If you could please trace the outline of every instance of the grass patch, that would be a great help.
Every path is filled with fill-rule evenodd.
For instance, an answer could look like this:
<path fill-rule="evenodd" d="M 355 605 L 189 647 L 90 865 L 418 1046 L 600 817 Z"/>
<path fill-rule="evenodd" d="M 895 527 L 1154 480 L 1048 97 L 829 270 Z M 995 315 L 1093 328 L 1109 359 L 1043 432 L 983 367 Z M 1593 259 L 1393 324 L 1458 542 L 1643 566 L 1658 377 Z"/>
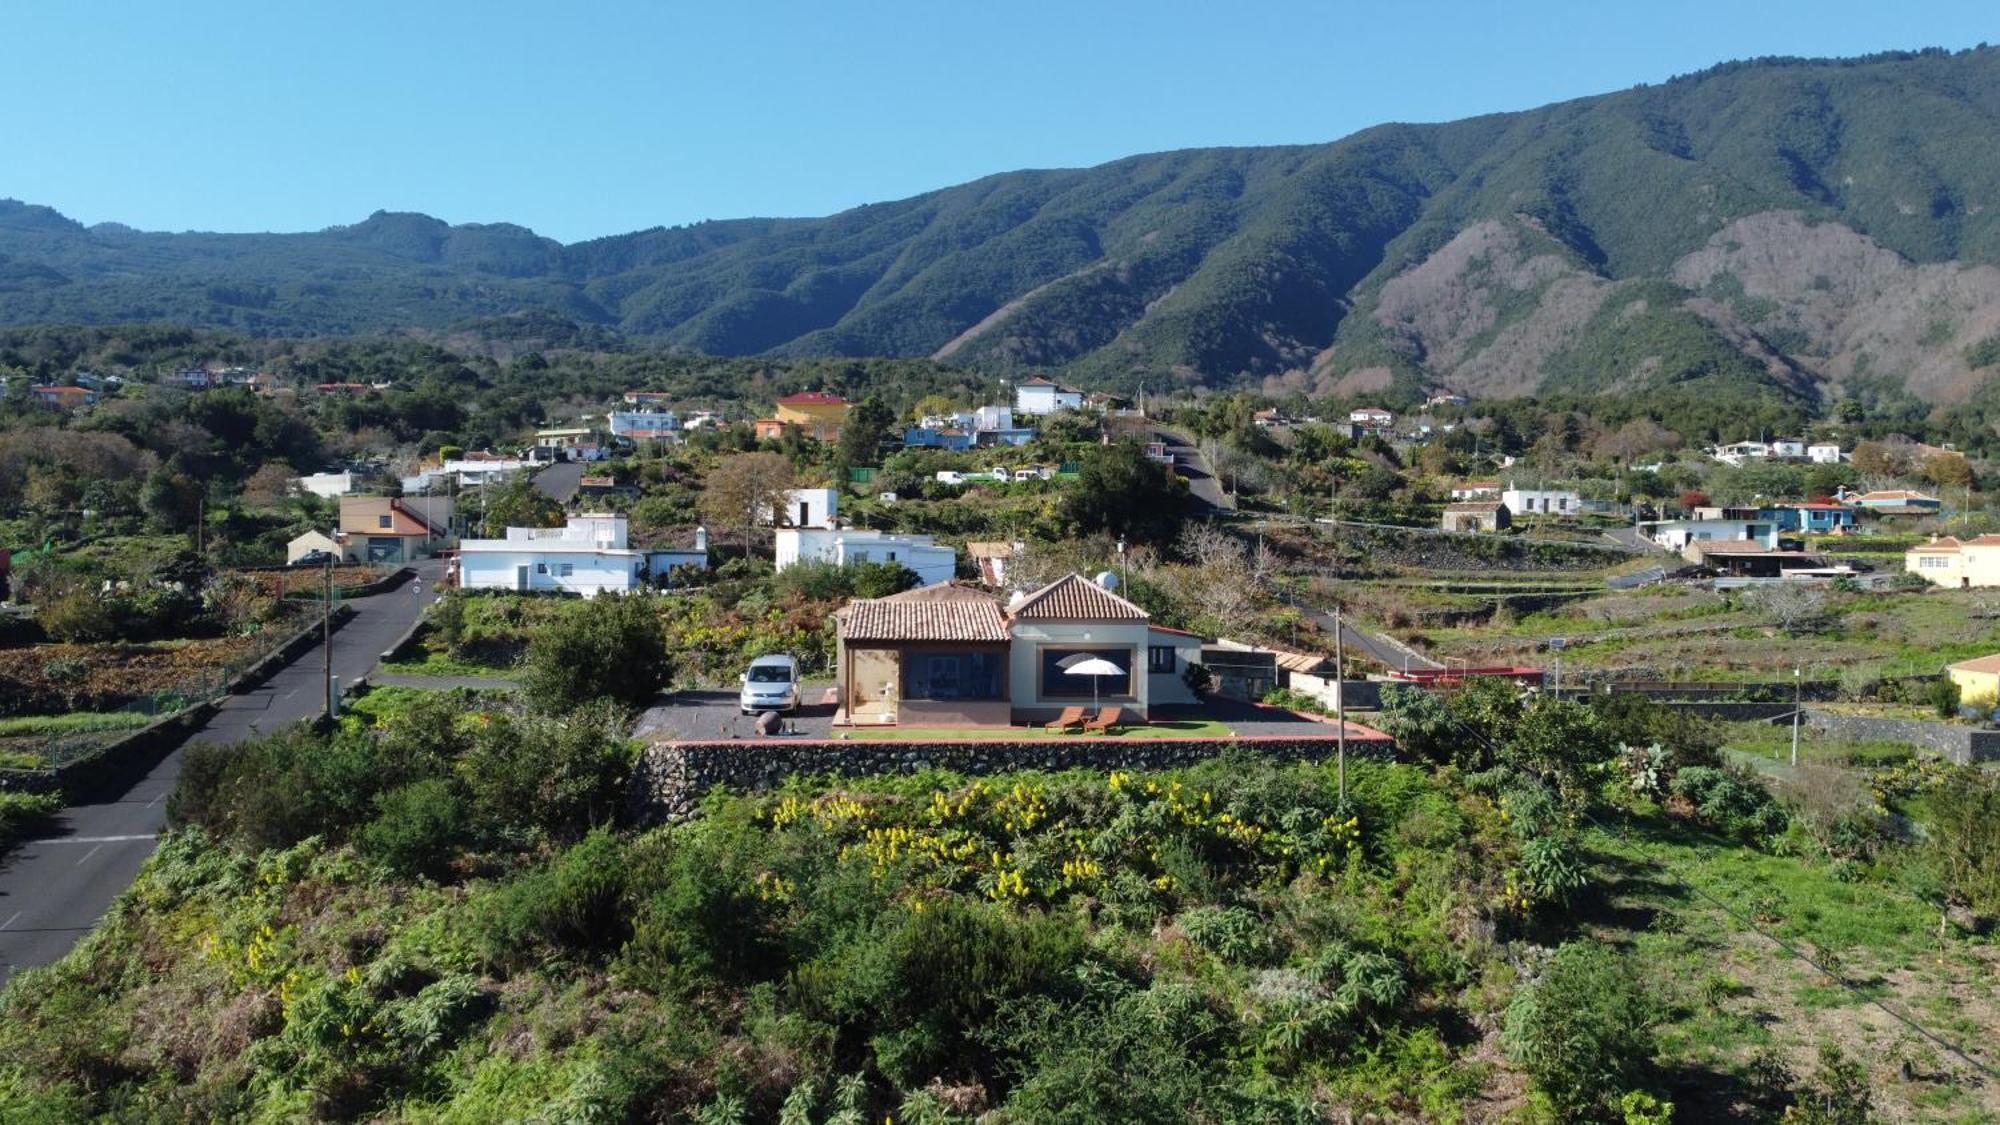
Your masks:
<path fill-rule="evenodd" d="M 0 791 L 0 853 L 4 853 L 30 831 L 61 810 L 62 804 L 59 796 L 52 794 L 27 793 Z"/>
<path fill-rule="evenodd" d="M 514 675 L 519 669 L 514 666 L 501 666 L 455 657 L 439 652 L 427 652 L 416 658 L 405 658 L 382 663 L 381 671 L 394 674 L 448 677 L 470 677 L 503 679 Z"/>
<path fill-rule="evenodd" d="M 117 711 L 113 712 L 81 712 L 52 716 L 23 716 L 0 719 L 0 738 L 37 737 L 136 729 L 153 721 L 154 716 L 139 712 Z"/>

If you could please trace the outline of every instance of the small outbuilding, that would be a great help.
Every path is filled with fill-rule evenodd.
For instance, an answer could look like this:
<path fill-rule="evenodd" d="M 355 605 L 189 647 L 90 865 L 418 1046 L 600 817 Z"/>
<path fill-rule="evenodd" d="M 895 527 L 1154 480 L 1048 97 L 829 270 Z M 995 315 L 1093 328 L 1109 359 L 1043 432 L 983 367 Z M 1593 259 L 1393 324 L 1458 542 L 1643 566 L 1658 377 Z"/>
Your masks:
<path fill-rule="evenodd" d="M 1950 680 L 1959 686 L 1961 704 L 1990 706 L 2000 703 L 2000 654 L 1994 654 L 1952 664 L 1946 669 Z"/>
<path fill-rule="evenodd" d="M 1443 530 L 1462 532 L 1496 532 L 1511 527 L 1511 511 L 1505 503 L 1497 501 L 1463 501 L 1449 504 L 1445 507 L 1441 523 Z"/>

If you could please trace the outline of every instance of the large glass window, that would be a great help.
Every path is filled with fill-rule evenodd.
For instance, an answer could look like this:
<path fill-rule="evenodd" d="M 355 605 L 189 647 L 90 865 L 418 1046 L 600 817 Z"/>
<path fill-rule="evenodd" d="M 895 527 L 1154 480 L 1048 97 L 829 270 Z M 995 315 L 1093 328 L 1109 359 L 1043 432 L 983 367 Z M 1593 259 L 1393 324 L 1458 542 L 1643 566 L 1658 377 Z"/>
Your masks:
<path fill-rule="evenodd" d="M 1176 669 L 1176 649 L 1172 646 L 1153 645 L 1148 648 L 1148 672 L 1153 673 L 1173 673 Z"/>
<path fill-rule="evenodd" d="M 903 698 L 913 700 L 955 701 L 960 700 L 998 700 L 1004 698 L 1002 688 L 1004 653 L 996 651 L 951 652 L 947 651 L 906 651 L 902 658 L 905 676 Z"/>
<path fill-rule="evenodd" d="M 1044 647 L 1040 651 L 1041 695 L 1046 698 L 1069 698 L 1092 699 L 1094 690 L 1098 699 L 1132 696 L 1132 675 L 1134 652 L 1130 647 L 1062 647 Z M 1121 670 L 1119 674 L 1096 676 L 1072 674 L 1068 669 L 1088 659 L 1103 659 Z"/>

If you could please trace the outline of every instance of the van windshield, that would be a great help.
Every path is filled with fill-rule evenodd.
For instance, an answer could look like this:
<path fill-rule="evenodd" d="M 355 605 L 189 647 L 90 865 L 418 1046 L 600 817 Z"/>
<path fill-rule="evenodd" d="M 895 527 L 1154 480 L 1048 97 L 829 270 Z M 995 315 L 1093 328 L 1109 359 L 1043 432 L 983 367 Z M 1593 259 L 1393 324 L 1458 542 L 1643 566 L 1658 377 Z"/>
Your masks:
<path fill-rule="evenodd" d="M 755 683 L 780 683 L 789 682 L 790 678 L 789 670 L 785 667 L 773 665 L 752 666 L 748 673 L 749 681 Z"/>

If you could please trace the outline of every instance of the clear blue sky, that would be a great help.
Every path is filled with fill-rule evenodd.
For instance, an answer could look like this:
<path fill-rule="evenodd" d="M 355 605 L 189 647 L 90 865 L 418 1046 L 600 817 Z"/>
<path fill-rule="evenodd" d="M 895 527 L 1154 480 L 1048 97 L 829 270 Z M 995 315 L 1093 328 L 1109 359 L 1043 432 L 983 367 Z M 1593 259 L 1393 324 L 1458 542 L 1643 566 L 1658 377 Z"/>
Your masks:
<path fill-rule="evenodd" d="M 976 3 L 966 0 L 831 3 L 448 0 L 119 3 L 62 0 L 9 5 L 0 73 L 0 195 L 48 204 L 84 222 L 119 221 L 146 229 L 302 230 L 358 221 L 376 208 L 423 211 L 456 222 L 516 221 L 564 241 L 712 218 L 823 214 L 1018 168 L 1089 165 L 1129 154 L 1184 147 L 1327 141 L 1378 122 L 1444 120 L 1654 82 L 1727 59 L 1770 54 L 1833 55 L 2000 40 L 2000 7 L 1991 2 L 1716 0 L 1390 4 L 1344 0 Z"/>

